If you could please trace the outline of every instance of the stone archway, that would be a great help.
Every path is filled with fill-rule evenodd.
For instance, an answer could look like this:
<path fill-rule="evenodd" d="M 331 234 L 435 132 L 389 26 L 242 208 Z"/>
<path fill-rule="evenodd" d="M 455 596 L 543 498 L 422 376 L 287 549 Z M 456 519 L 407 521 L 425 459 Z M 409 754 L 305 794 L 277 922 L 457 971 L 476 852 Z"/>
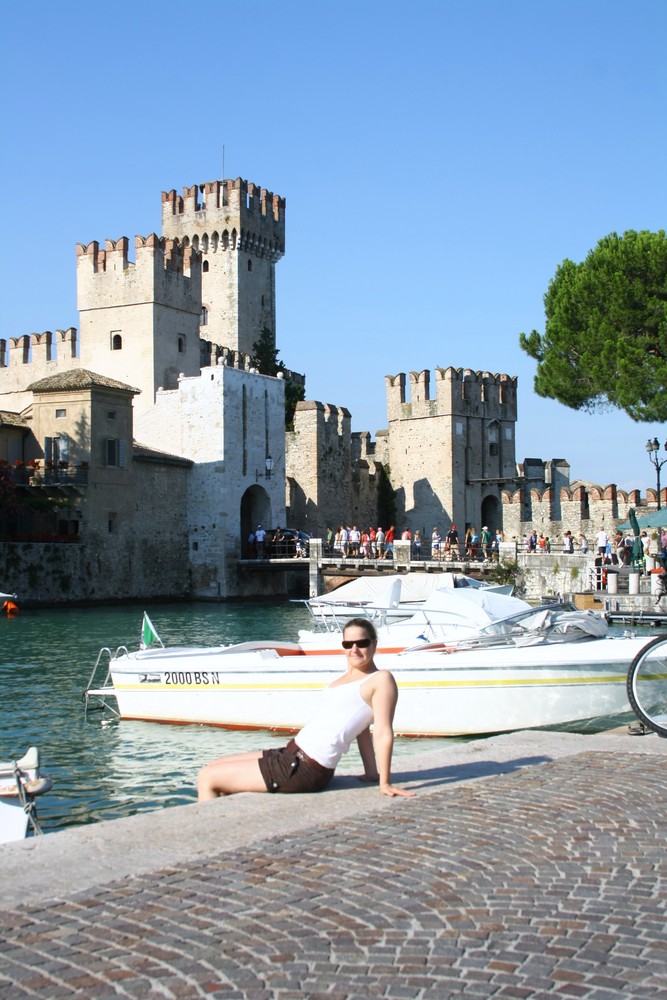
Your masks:
<path fill-rule="evenodd" d="M 503 516 L 502 506 L 497 496 L 489 495 L 482 501 L 481 513 L 480 532 L 483 526 L 487 526 L 489 530 L 493 535 L 498 528 L 502 530 L 503 524 Z"/>
<path fill-rule="evenodd" d="M 272 512 L 270 499 L 264 488 L 259 485 L 253 485 L 246 490 L 241 499 L 240 517 L 242 550 L 243 557 L 252 556 L 252 552 L 248 551 L 248 541 L 250 534 L 255 532 L 260 524 L 267 531 L 278 526 L 272 524 Z"/>

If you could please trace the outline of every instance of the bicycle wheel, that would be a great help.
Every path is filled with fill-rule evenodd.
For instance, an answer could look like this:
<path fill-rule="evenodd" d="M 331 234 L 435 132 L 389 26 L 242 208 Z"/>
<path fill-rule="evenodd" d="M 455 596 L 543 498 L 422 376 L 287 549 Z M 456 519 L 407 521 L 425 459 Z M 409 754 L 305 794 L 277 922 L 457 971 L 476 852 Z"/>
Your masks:
<path fill-rule="evenodd" d="M 630 704 L 637 717 L 648 727 L 662 737 L 667 737 L 667 634 L 651 640 L 635 657 L 629 669 L 627 680 L 627 693 Z"/>

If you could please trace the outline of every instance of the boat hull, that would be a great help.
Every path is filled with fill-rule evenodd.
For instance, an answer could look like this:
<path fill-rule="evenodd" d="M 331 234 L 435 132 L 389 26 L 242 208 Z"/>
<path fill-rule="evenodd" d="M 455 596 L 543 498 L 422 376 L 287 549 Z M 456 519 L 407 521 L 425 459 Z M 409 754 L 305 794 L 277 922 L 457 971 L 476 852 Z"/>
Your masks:
<path fill-rule="evenodd" d="M 48 791 L 51 786 L 51 779 L 40 775 L 39 760 L 39 751 L 33 746 L 21 760 L 0 763 L 0 844 L 23 839 L 27 836 L 31 812 L 26 808 L 36 796 Z M 20 781 L 21 788 L 17 787 Z"/>
<path fill-rule="evenodd" d="M 439 649 L 376 655 L 377 667 L 391 669 L 400 690 L 394 725 L 397 734 L 413 736 L 448 736 L 475 735 L 566 724 L 630 711 L 625 691 L 627 671 L 634 656 L 646 644 L 646 638 L 595 639 L 589 642 L 447 652 Z M 236 651 L 234 647 L 215 649 L 148 650 L 119 657 L 111 662 L 111 676 L 120 717 L 164 722 L 209 724 L 235 729 L 263 729 L 294 732 L 304 725 L 317 709 L 319 692 L 345 669 L 341 655 L 314 651 L 295 655 L 297 647 Z"/>

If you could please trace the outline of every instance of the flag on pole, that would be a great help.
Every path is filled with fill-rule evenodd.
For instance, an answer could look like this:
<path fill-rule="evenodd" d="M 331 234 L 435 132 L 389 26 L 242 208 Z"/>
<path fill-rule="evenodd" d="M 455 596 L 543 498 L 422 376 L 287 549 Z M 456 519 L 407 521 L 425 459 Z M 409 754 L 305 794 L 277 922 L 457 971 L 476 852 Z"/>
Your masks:
<path fill-rule="evenodd" d="M 142 627 L 142 633 L 140 645 L 140 649 L 147 649 L 155 642 L 159 643 L 160 646 L 164 648 L 164 646 L 148 615 L 144 612 Z"/>

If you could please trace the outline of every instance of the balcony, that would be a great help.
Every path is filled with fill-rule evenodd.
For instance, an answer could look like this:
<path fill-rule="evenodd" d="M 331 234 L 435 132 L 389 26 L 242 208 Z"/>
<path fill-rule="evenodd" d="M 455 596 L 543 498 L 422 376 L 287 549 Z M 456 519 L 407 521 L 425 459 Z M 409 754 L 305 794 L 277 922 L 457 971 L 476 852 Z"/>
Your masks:
<path fill-rule="evenodd" d="M 84 487 L 88 485 L 89 468 L 87 464 L 75 465 L 64 463 L 52 466 L 48 462 L 45 467 L 40 464 L 31 465 L 19 462 L 12 465 L 2 462 L 2 469 L 14 483 L 17 487 L 60 487 L 64 486 L 79 487 Z"/>

